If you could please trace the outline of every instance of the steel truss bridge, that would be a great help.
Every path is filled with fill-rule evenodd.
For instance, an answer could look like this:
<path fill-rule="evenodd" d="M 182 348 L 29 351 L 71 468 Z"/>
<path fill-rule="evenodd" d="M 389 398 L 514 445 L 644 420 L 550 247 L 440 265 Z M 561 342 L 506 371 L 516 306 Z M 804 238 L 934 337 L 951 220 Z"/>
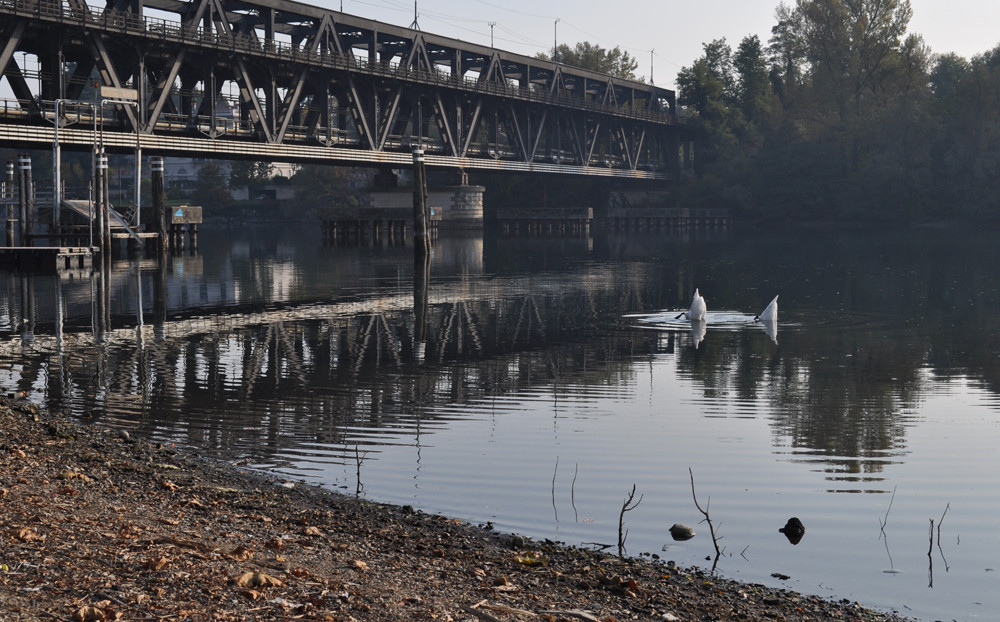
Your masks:
<path fill-rule="evenodd" d="M 99 124 L 103 145 L 113 150 L 133 149 L 138 143 L 146 153 L 208 157 L 397 167 L 412 163 L 412 149 L 422 146 L 429 166 L 670 180 L 679 173 L 680 130 L 673 91 L 286 0 L 109 0 L 104 8 L 86 4 L 86 0 L 0 0 L 0 70 L 16 99 L 0 102 L 0 143 L 20 147 L 52 147 L 58 116 L 60 145 L 84 149 L 94 145 Z M 137 104 L 97 104 L 98 90 L 134 89 Z"/>

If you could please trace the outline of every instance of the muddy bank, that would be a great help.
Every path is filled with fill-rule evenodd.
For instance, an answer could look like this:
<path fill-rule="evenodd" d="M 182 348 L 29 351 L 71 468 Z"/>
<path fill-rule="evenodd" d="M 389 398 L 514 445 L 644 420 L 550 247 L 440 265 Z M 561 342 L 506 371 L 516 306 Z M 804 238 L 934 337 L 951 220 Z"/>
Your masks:
<path fill-rule="evenodd" d="M 0 620 L 303 620 L 348 621 L 421 620 L 509 622 L 527 620 L 620 622 L 625 620 L 732 621 L 780 620 L 900 622 L 901 618 L 847 601 L 835 601 L 720 579 L 702 571 L 539 542 L 400 507 L 377 504 L 242 471 L 166 447 L 155 447 L 120 433 L 81 426 L 27 404 L 0 400 Z"/>

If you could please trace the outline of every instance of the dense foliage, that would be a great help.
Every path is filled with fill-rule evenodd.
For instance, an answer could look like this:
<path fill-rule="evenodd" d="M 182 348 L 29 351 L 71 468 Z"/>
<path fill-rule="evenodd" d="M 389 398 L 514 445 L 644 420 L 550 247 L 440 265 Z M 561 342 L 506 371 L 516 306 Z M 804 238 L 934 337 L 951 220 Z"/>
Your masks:
<path fill-rule="evenodd" d="M 635 72 L 639 62 L 626 51 L 617 46 L 612 49 L 606 49 L 600 46 L 585 41 L 576 43 L 572 48 L 566 44 L 561 44 L 554 48 L 555 60 L 560 63 L 624 79 L 636 80 Z M 537 53 L 537 59 L 552 60 L 553 56 L 546 53 Z"/>
<path fill-rule="evenodd" d="M 919 35 L 906 33 L 912 13 L 908 0 L 796 0 L 795 6 L 780 5 L 767 47 L 755 35 L 744 38 L 734 51 L 724 38 L 705 44 L 703 54 L 677 76 L 678 100 L 695 141 L 694 181 L 685 190 L 687 201 L 736 208 L 753 218 L 850 219 L 909 221 L 1000 217 L 1000 203 L 996 192 L 1000 163 L 1000 47 L 967 60 L 953 54 L 933 55 Z"/>

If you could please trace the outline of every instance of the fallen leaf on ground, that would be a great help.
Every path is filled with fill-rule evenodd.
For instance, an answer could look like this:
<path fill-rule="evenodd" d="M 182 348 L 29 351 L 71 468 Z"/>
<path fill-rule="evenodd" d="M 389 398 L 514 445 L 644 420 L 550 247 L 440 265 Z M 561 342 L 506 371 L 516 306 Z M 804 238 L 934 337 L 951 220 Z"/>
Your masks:
<path fill-rule="evenodd" d="M 254 557 L 254 549 L 243 545 L 240 545 L 228 554 L 231 558 L 237 561 L 246 561 Z"/>
<path fill-rule="evenodd" d="M 87 606 L 79 609 L 73 614 L 72 619 L 76 622 L 89 622 L 102 621 L 106 619 L 105 613 L 102 610 L 92 606 Z"/>
<path fill-rule="evenodd" d="M 279 587 L 283 585 L 282 581 L 274 577 L 258 572 L 246 572 L 232 579 L 236 585 L 240 587 Z"/>
<path fill-rule="evenodd" d="M 23 527 L 22 528 L 16 529 L 11 533 L 13 537 L 23 542 L 40 541 L 44 540 L 45 537 L 36 533 L 31 527 Z"/>
<path fill-rule="evenodd" d="M 368 570 L 369 566 L 366 562 L 359 560 L 354 560 L 351 565 L 356 569 L 363 572 Z"/>

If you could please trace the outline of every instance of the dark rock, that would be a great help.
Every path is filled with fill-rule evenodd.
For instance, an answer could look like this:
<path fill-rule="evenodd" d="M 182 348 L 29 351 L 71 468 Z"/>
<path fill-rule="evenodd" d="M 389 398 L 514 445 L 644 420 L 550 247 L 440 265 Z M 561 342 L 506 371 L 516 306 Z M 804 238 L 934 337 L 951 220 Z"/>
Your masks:
<path fill-rule="evenodd" d="M 675 524 L 671 526 L 669 530 L 672 537 L 675 541 L 684 541 L 692 539 L 696 535 L 694 529 L 689 526 L 675 523 Z"/>
<path fill-rule="evenodd" d="M 779 529 L 779 533 L 783 533 L 791 544 L 795 545 L 800 542 L 806 530 L 801 520 L 796 517 L 792 517 L 786 522 L 785 526 Z"/>

